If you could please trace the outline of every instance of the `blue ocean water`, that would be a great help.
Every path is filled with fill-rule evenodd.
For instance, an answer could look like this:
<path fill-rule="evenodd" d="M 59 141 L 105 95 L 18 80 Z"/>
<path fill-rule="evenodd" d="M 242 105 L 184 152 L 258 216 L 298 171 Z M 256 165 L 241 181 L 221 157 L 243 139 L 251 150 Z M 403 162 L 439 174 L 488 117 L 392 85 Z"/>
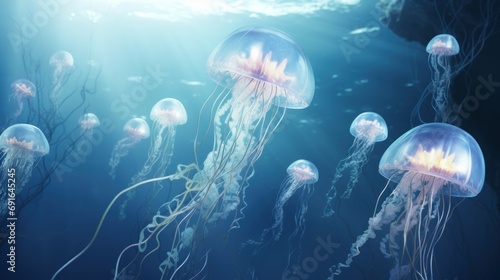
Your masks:
<path fill-rule="evenodd" d="M 106 208 L 116 195 L 130 185 L 130 180 L 145 164 L 154 137 L 140 141 L 133 146 L 117 167 L 115 180 L 110 177 L 109 159 L 114 146 L 124 137 L 123 126 L 131 118 L 144 116 L 151 127 L 150 110 L 159 99 L 174 98 L 182 102 L 188 115 L 187 124 L 177 127 L 171 163 L 164 174 L 174 174 L 178 164 L 202 163 L 213 147 L 213 118 L 216 108 L 204 104 L 208 97 L 223 91 L 206 73 L 206 61 L 213 49 L 233 31 L 245 26 L 254 25 L 279 29 L 288 34 L 302 47 L 311 64 L 315 82 L 314 99 L 306 109 L 287 109 L 283 119 L 266 144 L 260 157 L 253 165 L 247 188 L 241 194 L 238 209 L 212 225 L 195 216 L 192 227 L 200 228 L 191 246 L 180 253 L 180 261 L 163 276 L 158 267 L 178 243 L 177 225 L 184 222 L 181 215 L 147 244 L 150 255 L 138 254 L 134 247 L 121 256 L 122 249 L 139 241 L 140 230 L 149 224 L 161 205 L 187 189 L 181 181 L 163 181 L 161 188 L 151 183 L 140 186 L 125 208 L 126 219 L 119 219 L 123 196 L 111 207 L 92 246 L 58 275 L 57 279 L 113 279 L 119 258 L 120 279 L 328 279 L 332 267 L 345 260 L 352 244 L 366 229 L 380 193 L 388 181 L 378 173 L 378 163 L 385 150 L 402 134 L 412 128 L 412 111 L 432 78 L 424 45 L 403 40 L 378 21 L 377 1 L 256 1 L 244 2 L 174 1 L 111 1 L 105 4 L 95 1 L 24 1 L 1 3 L 2 26 L 1 113 L 2 130 L 11 124 L 28 122 L 38 126 L 50 137 L 51 152 L 37 163 L 27 184 L 17 197 L 18 213 L 15 230 L 15 272 L 9 271 L 10 246 L 3 241 L 0 248 L 0 279 L 47 279 L 85 247 L 92 238 Z M 500 272 L 496 264 L 500 258 L 498 197 L 487 183 L 477 198 L 451 200 L 456 207 L 434 252 L 434 279 L 494 279 Z M 354 139 L 348 129 L 356 116 L 367 111 L 378 112 L 387 122 L 389 134 L 385 141 L 376 143 L 349 200 L 336 199 L 336 212 L 330 217 L 322 218 L 328 192 L 338 163 L 347 156 Z M 306 159 L 315 164 L 319 172 L 305 217 L 305 229 L 301 238 L 288 239 L 295 226 L 295 214 L 301 202 L 298 191 L 284 206 L 283 235 L 280 240 L 260 246 L 240 247 L 249 240 L 258 240 L 263 230 L 272 226 L 276 197 L 287 176 L 286 168 L 297 159 Z M 387 227 L 365 245 L 350 267 L 334 279 L 388 279 L 394 263 L 380 252 L 380 239 L 388 232 Z M 54 76 L 49 60 L 52 54 L 62 50 L 70 52 L 74 59 L 74 67 L 64 81 L 57 109 L 48 101 Z M 10 118 L 17 108 L 10 95 L 12 82 L 20 78 L 35 80 L 37 97 L 24 104 L 23 112 L 15 119 Z M 79 116 L 87 112 L 95 113 L 101 121 L 90 138 L 82 137 L 78 125 Z M 7 238 L 11 232 L 2 220 L 1 233 Z M 348 183 L 344 177 L 336 185 L 341 189 Z"/>

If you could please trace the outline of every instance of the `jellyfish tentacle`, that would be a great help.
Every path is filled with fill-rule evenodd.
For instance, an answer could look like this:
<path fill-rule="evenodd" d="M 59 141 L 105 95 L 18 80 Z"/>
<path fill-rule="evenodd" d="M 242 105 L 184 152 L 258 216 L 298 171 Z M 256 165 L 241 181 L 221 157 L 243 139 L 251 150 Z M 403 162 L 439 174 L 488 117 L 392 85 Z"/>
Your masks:
<path fill-rule="evenodd" d="M 110 167 L 111 167 L 110 176 L 114 179 L 116 176 L 116 169 L 120 162 L 121 158 L 122 158 L 128 155 L 129 151 L 129 149 L 139 142 L 135 140 L 137 139 L 123 138 L 114 146 L 109 163 Z"/>
<path fill-rule="evenodd" d="M 153 182 L 164 180 L 174 180 L 181 174 L 175 174 L 178 176 L 171 175 L 158 178 L 149 179 L 138 183 L 127 188 L 119 192 L 110 202 L 102 215 L 95 232 L 88 244 L 81 251 L 62 266 L 55 272 L 51 279 L 54 280 L 59 274 L 61 272 L 68 266 L 72 263 L 87 251 L 92 245 L 96 239 L 99 234 L 100 230 L 102 227 L 105 219 L 111 208 L 117 200 L 119 198 L 124 194 L 129 191 L 134 189 L 140 186 L 145 185 L 148 183 Z"/>

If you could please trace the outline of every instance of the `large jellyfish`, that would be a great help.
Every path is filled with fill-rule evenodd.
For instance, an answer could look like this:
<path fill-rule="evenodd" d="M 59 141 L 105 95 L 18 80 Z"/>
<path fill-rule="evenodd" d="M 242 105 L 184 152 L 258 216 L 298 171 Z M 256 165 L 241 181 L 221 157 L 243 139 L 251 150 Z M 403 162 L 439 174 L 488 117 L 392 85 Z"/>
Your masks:
<path fill-rule="evenodd" d="M 11 99 L 14 99 L 16 103 L 17 108 L 15 113 L 14 114 L 13 118 L 17 117 L 22 113 L 23 109 L 23 101 L 26 99 L 34 97 L 36 94 L 36 88 L 34 84 L 30 81 L 25 79 L 18 79 L 11 84 Z"/>
<path fill-rule="evenodd" d="M 88 138 L 92 138 L 94 128 L 99 127 L 100 125 L 100 121 L 98 117 L 95 114 L 91 113 L 86 113 L 80 117 L 79 122 L 78 122 L 83 135 L 84 135 Z"/>
<path fill-rule="evenodd" d="M 61 93 L 61 89 L 63 85 L 68 81 L 69 75 L 73 69 L 74 61 L 73 56 L 69 52 L 65 51 L 58 51 L 51 56 L 49 63 L 52 68 L 53 68 L 52 85 L 50 93 L 50 98 L 52 103 L 55 107 L 59 107 L 59 98 Z"/>
<path fill-rule="evenodd" d="M 350 127 L 350 132 L 355 138 L 352 145 L 349 149 L 349 156 L 338 163 L 332 185 L 327 195 L 327 201 L 323 216 L 331 216 L 334 212 L 332 205 L 332 200 L 336 197 L 337 191 L 335 185 L 339 179 L 343 176 L 343 172 L 347 169 L 350 169 L 350 177 L 345 191 L 341 197 L 345 199 L 349 198 L 353 188 L 357 182 L 362 171 L 363 166 L 366 164 L 376 142 L 384 141 L 388 135 L 388 129 L 385 121 L 379 114 L 371 112 L 366 112 L 357 116 L 352 123 Z"/>
<path fill-rule="evenodd" d="M 193 245 L 222 219 L 226 218 L 233 212 L 233 218 L 229 225 L 230 229 L 239 227 L 238 221 L 244 216 L 238 208 L 240 201 L 244 199 L 248 181 L 253 175 L 253 165 L 261 155 L 265 145 L 283 118 L 287 108 L 300 109 L 308 107 L 314 95 L 314 78 L 310 64 L 301 49 L 291 37 L 278 30 L 253 26 L 240 29 L 229 35 L 210 55 L 207 64 L 207 71 L 210 77 L 222 87 L 222 92 L 216 95 L 217 89 L 204 104 L 214 112 L 210 119 L 214 128 L 214 143 L 201 167 L 198 161 L 197 137 L 195 141 L 195 162 L 188 165 L 178 165 L 176 173 L 168 176 L 146 180 L 123 190 L 111 202 L 106 210 L 92 239 L 84 249 L 56 272 L 53 279 L 66 267 L 88 249 L 95 239 L 107 213 L 116 200 L 125 193 L 147 183 L 161 180 L 184 181 L 184 191 L 162 205 L 147 226 L 140 233 L 138 242 L 125 248 L 117 261 L 115 278 L 122 274 L 130 266 L 120 267 L 124 252 L 132 248 L 137 248 L 142 257 L 142 262 L 160 247 L 160 243 L 148 249 L 148 243 L 156 241 L 161 242 L 159 234 L 169 228 L 178 236 L 189 228 L 193 228 L 190 248 L 204 248 Z M 180 252 L 171 267 L 160 266 L 162 277 L 176 278 L 195 252 Z M 201 272 L 192 266 L 184 274 L 196 275 Z M 177 248 L 176 243 L 182 238 L 177 238 L 172 241 L 170 248 Z M 197 129 L 204 135 L 203 129 Z"/>
<path fill-rule="evenodd" d="M 157 170 L 153 177 L 159 177 L 164 176 L 167 168 L 170 163 L 173 152 L 175 135 L 177 126 L 185 124 L 187 121 L 187 113 L 182 103 L 176 99 L 170 98 L 166 98 L 157 102 L 153 107 L 150 113 L 150 118 L 153 122 L 153 126 L 152 133 L 153 133 L 152 144 L 149 151 L 147 160 L 143 168 L 132 179 L 132 184 L 134 184 L 145 179 L 151 171 L 153 169 Z"/>
<path fill-rule="evenodd" d="M 130 149 L 143 139 L 148 138 L 150 134 L 150 130 L 149 126 L 146 121 L 142 118 L 137 117 L 129 120 L 124 126 L 123 130 L 125 133 L 125 137 L 118 141 L 118 143 L 114 146 L 109 163 L 111 168 L 110 175 L 114 180 L 115 176 L 116 168 L 120 162 L 121 158 L 127 155 Z"/>
<path fill-rule="evenodd" d="M 417 114 L 421 122 L 424 122 L 421 113 L 423 104 L 429 95 L 433 96 L 431 104 L 435 112 L 434 122 L 444 122 L 448 123 L 453 121 L 453 110 L 450 104 L 451 98 L 449 91 L 450 83 L 453 75 L 456 74 L 456 71 L 452 71 L 450 63 L 450 57 L 458 54 L 460 50 L 458 42 L 452 35 L 446 34 L 440 34 L 431 39 L 427 45 L 426 50 L 429 54 L 429 66 L 432 72 L 431 83 L 422 95 L 415 109 L 414 114 Z"/>
<path fill-rule="evenodd" d="M 47 139 L 40 129 L 30 124 L 15 124 L 4 130 L 0 136 L 0 150 L 1 154 L 0 159 L 2 160 L 0 170 L 1 174 L 0 179 L 1 179 L 0 198 L 1 203 L 0 208 L 0 218 L 5 219 L 7 211 L 8 199 L 14 197 L 21 192 L 22 188 L 28 181 L 31 176 L 32 170 L 39 158 L 49 153 L 50 148 Z"/>
<path fill-rule="evenodd" d="M 332 274 L 329 279 L 341 273 L 342 268 L 349 267 L 354 257 L 360 254 L 360 247 L 370 239 L 376 237 L 376 232 L 388 225 L 389 231 L 382 239 L 380 249 L 387 258 L 393 258 L 395 266 L 391 272 L 392 279 L 435 279 L 433 268 L 434 247 L 442 235 L 452 212 L 451 197 L 474 197 L 481 191 L 485 178 L 485 165 L 483 155 L 478 144 L 469 134 L 458 127 L 443 123 L 430 123 L 415 127 L 398 138 L 384 153 L 379 164 L 379 172 L 389 180 L 385 190 L 391 181 L 399 183 L 382 204 L 381 210 L 368 220 L 368 229 L 353 243 L 346 261 L 331 268 Z"/>

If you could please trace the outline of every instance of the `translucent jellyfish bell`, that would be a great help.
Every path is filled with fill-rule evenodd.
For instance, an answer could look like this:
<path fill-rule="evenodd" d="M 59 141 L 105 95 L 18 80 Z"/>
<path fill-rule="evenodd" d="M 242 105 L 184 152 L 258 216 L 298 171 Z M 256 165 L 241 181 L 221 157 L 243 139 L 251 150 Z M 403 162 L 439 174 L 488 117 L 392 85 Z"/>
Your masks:
<path fill-rule="evenodd" d="M 74 65 L 74 61 L 73 57 L 69 52 L 65 51 L 58 51 L 52 55 L 49 62 L 51 66 L 58 68 L 69 68 L 73 66 Z"/>
<path fill-rule="evenodd" d="M 385 177 L 399 183 L 406 171 L 412 171 L 443 179 L 448 183 L 443 186 L 441 192 L 458 197 L 474 197 L 482 190 L 485 174 L 485 165 L 482 152 L 478 144 L 472 136 L 465 131 L 455 126 L 443 123 L 431 123 L 418 126 L 407 132 L 395 141 L 387 150 L 382 157 L 379 166 L 379 172 Z"/>
<path fill-rule="evenodd" d="M 100 122 L 98 118 L 95 114 L 91 113 L 85 113 L 79 120 L 79 124 L 82 129 L 85 130 L 93 129 L 94 128 L 100 126 Z"/>
<path fill-rule="evenodd" d="M 13 116 L 14 118 L 18 116 L 22 113 L 23 109 L 23 100 L 36 96 L 36 88 L 34 84 L 30 81 L 25 79 L 18 79 L 11 84 L 11 98 L 14 99 L 17 104 L 17 109 Z"/>
<path fill-rule="evenodd" d="M 13 97 L 18 98 L 23 98 L 32 97 L 36 96 L 36 88 L 34 84 L 30 81 L 25 79 L 18 79 L 11 84 L 12 93 Z"/>
<path fill-rule="evenodd" d="M 455 55 L 459 53 L 460 49 L 459 45 L 457 41 L 452 35 L 446 34 L 440 34 L 431 39 L 427 45 L 426 50 L 429 54 L 434 55 L 448 56 Z"/>
<path fill-rule="evenodd" d="M 277 92 L 273 102 L 277 106 L 295 109 L 305 108 L 309 106 L 314 94 L 315 83 L 311 65 L 301 49 L 290 36 L 278 30 L 269 28 L 251 26 L 239 29 L 231 34 L 217 46 L 211 54 L 207 62 L 207 72 L 213 80 L 224 87 L 231 88 L 236 77 L 242 76 L 273 85 Z"/>
<path fill-rule="evenodd" d="M 294 179 L 291 179 L 295 181 L 299 184 L 313 184 L 318 181 L 319 173 L 315 165 L 309 161 L 300 159 L 294 162 L 286 169 L 287 173 Z"/>
<path fill-rule="evenodd" d="M 4 151 L 4 152 L 9 150 L 14 151 L 27 151 L 32 154 L 39 156 L 42 156 L 48 154 L 50 150 L 50 147 L 47 140 L 45 136 L 41 130 L 35 126 L 28 124 L 16 124 L 5 129 L 0 136 L 0 150 Z"/>
<path fill-rule="evenodd" d="M 135 139 L 139 139 L 137 140 L 148 138 L 150 135 L 150 129 L 148 124 L 147 123 L 143 118 L 136 117 L 131 119 L 124 125 L 123 131 L 127 134 L 126 135 L 129 137 Z"/>
<path fill-rule="evenodd" d="M 350 133 L 355 137 L 372 143 L 376 142 L 380 142 L 386 139 L 388 135 L 388 131 L 387 126 L 385 121 L 379 114 L 372 112 L 364 112 L 356 117 L 352 123 L 350 129 Z"/>
<path fill-rule="evenodd" d="M 176 99 L 170 98 L 166 98 L 157 102 L 152 109 L 150 113 L 150 118 L 156 123 L 167 126 L 182 125 L 187 122 L 187 114 L 183 104 Z"/>
<path fill-rule="evenodd" d="M 30 124 L 15 124 L 4 130 L 0 135 L 0 180 L 6 184 L 1 186 L 5 187 L 5 191 L 0 190 L 0 219 L 5 219 L 8 210 L 7 206 L 7 196 L 10 196 L 7 191 L 7 180 L 15 171 L 15 193 L 18 194 L 22 191 L 22 187 L 28 182 L 34 168 L 41 157 L 49 153 L 50 148 L 47 139 L 40 129 Z M 12 184 L 9 178 L 9 186 Z"/>

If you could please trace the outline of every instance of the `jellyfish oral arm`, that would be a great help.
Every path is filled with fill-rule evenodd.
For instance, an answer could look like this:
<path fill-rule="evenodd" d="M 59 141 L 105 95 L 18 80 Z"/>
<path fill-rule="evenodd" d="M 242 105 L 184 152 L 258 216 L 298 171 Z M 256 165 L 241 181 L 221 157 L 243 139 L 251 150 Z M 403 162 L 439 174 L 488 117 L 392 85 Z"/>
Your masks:
<path fill-rule="evenodd" d="M 140 141 L 140 138 L 127 137 L 122 139 L 114 146 L 112 153 L 109 163 L 111 168 L 110 175 L 111 175 L 113 179 L 115 176 L 116 168 L 119 164 L 121 160 L 121 158 L 126 156 L 129 152 L 130 148 L 132 147 Z"/>
<path fill-rule="evenodd" d="M 396 188 L 387 199 L 383 203 L 379 212 L 373 217 L 369 219 L 368 227 L 362 235 L 358 236 L 357 240 L 352 245 L 346 260 L 344 263 L 340 263 L 330 268 L 331 275 L 327 280 L 333 280 L 335 275 L 336 276 L 340 275 L 343 268 L 349 268 L 353 260 L 353 258 L 360 254 L 360 248 L 371 238 L 376 238 L 376 230 L 381 230 L 382 226 L 386 225 L 392 222 L 401 211 L 405 204 L 405 200 L 403 194 Z"/>

